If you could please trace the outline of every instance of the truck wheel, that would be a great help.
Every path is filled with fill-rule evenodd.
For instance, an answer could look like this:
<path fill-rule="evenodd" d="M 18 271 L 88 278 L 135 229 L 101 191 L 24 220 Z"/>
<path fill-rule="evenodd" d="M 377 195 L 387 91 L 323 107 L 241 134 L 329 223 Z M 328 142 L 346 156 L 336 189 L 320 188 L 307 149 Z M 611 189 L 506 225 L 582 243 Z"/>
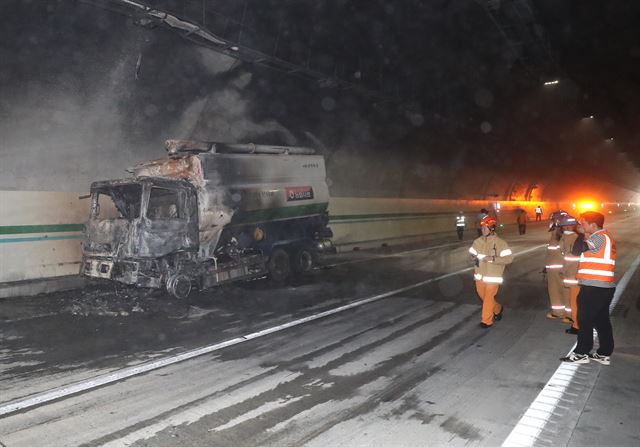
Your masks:
<path fill-rule="evenodd" d="M 306 273 L 312 270 L 314 265 L 314 258 L 312 254 L 309 250 L 303 248 L 297 251 L 296 251 L 293 262 L 293 269 L 296 273 L 301 274 Z"/>
<path fill-rule="evenodd" d="M 290 274 L 290 258 L 288 253 L 283 248 L 277 248 L 272 253 L 267 265 L 270 278 L 274 281 L 280 283 L 286 281 Z"/>
<path fill-rule="evenodd" d="M 187 276 L 183 274 L 176 274 L 169 277 L 166 284 L 166 288 L 170 295 L 178 299 L 182 300 L 187 298 L 190 293 L 192 288 L 191 279 Z"/>

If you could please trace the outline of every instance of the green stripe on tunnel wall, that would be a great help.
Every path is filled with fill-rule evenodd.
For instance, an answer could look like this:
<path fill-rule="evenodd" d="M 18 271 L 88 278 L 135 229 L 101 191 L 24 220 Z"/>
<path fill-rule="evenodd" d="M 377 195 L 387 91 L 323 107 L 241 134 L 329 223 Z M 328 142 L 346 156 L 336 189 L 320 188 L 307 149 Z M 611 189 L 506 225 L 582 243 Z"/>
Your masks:
<path fill-rule="evenodd" d="M 0 238 L 0 244 L 15 243 L 31 242 L 42 241 L 50 241 L 67 240 L 78 239 L 82 238 L 82 235 L 65 235 L 61 236 L 52 236 L 30 237 L 8 238 Z"/>
<path fill-rule="evenodd" d="M 458 213 L 452 211 L 446 212 L 436 212 L 402 213 L 393 213 L 371 214 L 338 215 L 330 215 L 330 220 L 334 221 L 345 220 L 370 219 L 380 219 L 403 218 L 409 218 L 413 217 L 416 218 L 438 216 L 450 216 Z"/>
<path fill-rule="evenodd" d="M 0 226 L 0 235 L 19 234 L 42 233 L 71 232 L 83 231 L 83 224 L 49 224 L 47 225 L 29 225 L 7 226 Z"/>

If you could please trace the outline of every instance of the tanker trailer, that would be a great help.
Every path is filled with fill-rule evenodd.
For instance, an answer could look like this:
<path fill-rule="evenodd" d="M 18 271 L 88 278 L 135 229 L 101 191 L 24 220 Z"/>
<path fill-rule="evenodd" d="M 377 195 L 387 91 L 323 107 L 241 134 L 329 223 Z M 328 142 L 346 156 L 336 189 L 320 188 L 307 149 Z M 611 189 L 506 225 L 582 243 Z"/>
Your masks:
<path fill-rule="evenodd" d="M 284 282 L 290 275 L 307 272 L 328 252 L 335 252 L 331 239 L 332 233 L 328 225 L 328 193 L 324 160 L 310 148 L 168 140 L 166 144 L 167 158 L 142 163 L 131 169 L 133 178 L 93 182 L 90 189 L 91 207 L 89 220 L 85 225 L 81 274 L 91 278 L 105 279 L 142 287 L 165 288 L 173 297 L 186 298 L 193 287 L 205 288 L 233 281 L 269 276 L 276 282 Z"/>

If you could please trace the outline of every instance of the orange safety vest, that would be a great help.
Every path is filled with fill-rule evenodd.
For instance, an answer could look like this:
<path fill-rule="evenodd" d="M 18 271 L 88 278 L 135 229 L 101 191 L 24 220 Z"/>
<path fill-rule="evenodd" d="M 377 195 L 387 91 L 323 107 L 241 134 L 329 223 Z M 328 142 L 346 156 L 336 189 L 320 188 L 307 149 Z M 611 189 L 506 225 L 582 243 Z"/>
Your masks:
<path fill-rule="evenodd" d="M 581 254 L 579 263 L 578 272 L 576 276 L 577 279 L 592 280 L 604 282 L 614 282 L 614 271 L 616 255 L 616 249 L 615 242 L 609 233 L 605 230 L 597 231 L 597 234 L 602 235 L 605 240 L 599 250 L 595 254 L 588 250 Z"/>

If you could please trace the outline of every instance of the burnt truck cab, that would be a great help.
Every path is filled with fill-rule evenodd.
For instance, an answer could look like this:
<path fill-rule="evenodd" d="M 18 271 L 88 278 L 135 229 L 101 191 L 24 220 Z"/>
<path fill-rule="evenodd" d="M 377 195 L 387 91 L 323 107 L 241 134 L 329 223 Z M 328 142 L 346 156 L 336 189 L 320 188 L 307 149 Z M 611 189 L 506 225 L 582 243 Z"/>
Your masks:
<path fill-rule="evenodd" d="M 196 189 L 187 181 L 178 179 L 142 178 L 93 182 L 90 191 L 91 204 L 89 220 L 86 224 L 83 251 L 82 274 L 91 277 L 115 280 L 122 283 L 154 288 L 161 287 L 172 271 L 184 270 L 184 263 L 194 262 L 198 251 L 198 213 Z"/>

